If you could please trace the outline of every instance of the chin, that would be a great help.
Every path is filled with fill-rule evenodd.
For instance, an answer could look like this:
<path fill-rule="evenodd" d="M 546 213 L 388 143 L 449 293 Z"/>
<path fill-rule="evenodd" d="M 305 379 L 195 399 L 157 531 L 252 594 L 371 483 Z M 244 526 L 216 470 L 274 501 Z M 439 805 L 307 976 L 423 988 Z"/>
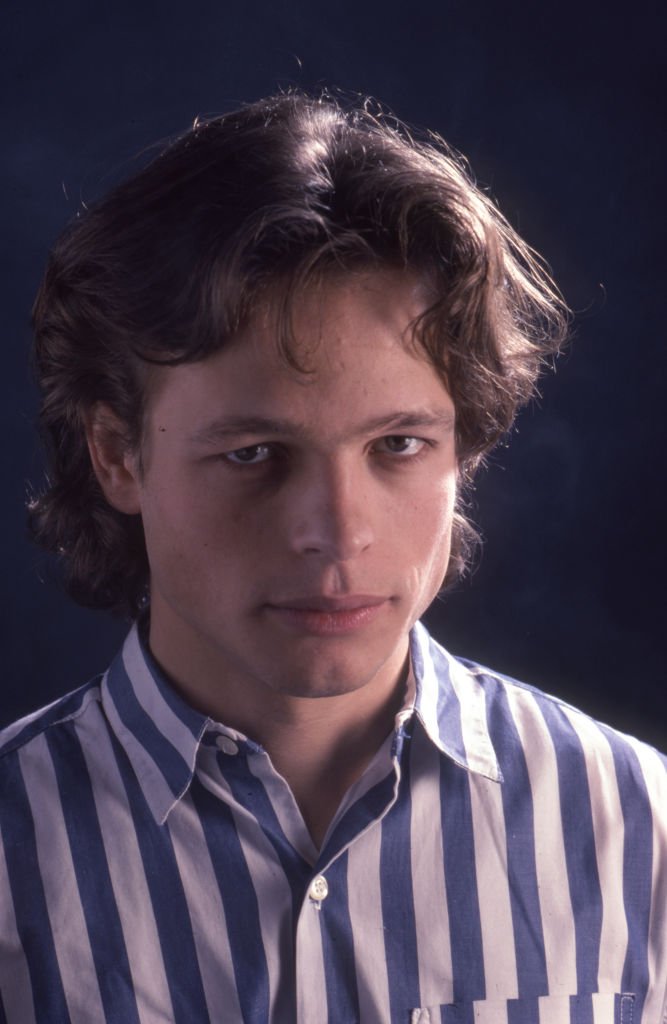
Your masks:
<path fill-rule="evenodd" d="M 338 656 L 327 655 L 322 650 L 317 658 L 305 659 L 299 664 L 293 664 L 270 684 L 275 691 L 291 697 L 304 698 L 322 698 L 343 696 L 361 690 L 383 675 L 383 669 L 389 668 L 390 675 L 398 677 L 404 659 L 394 672 L 390 667 L 393 651 L 384 651 L 373 659 Z M 387 680 L 389 687 L 394 683 L 395 679 Z"/>
<path fill-rule="evenodd" d="M 347 686 L 339 680 L 323 683 L 312 682 L 305 683 L 301 686 L 295 684 L 293 680 L 284 687 L 280 687 L 279 692 L 291 698 L 306 699 L 334 698 L 344 696 L 363 688 L 364 682 L 351 683 Z"/>

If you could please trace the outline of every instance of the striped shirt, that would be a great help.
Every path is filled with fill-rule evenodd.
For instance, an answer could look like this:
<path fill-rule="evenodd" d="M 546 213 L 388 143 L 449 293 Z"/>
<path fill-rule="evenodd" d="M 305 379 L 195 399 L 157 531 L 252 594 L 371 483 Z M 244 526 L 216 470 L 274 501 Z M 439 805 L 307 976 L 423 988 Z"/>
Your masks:
<path fill-rule="evenodd" d="M 395 730 L 340 806 L 319 852 L 315 849 L 291 793 L 261 746 L 186 706 L 161 675 L 134 627 L 108 674 L 0 733 L 0 1022 L 11 1024 L 148 1024 L 213 1022 L 255 1024 L 473 1024 L 659 1024 L 667 1019 L 667 762 L 651 748 L 597 723 L 552 697 L 449 655 L 418 625 L 410 636 L 415 700 L 397 716 Z"/>

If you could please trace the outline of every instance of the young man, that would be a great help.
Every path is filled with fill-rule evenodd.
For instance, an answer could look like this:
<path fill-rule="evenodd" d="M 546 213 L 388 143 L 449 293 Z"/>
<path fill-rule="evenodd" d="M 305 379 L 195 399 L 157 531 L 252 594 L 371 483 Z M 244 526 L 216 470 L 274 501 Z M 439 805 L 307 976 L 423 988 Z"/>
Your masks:
<path fill-rule="evenodd" d="M 199 125 L 73 223 L 54 250 L 35 309 L 36 353 L 51 460 L 49 488 L 31 508 L 35 536 L 65 560 L 71 594 L 82 602 L 129 614 L 137 621 L 109 673 L 3 732 L 0 762 L 0 1018 L 12 1024 L 79 1022 L 330 1024 L 445 1021 L 656 1024 L 664 1019 L 667 964 L 667 778 L 661 755 L 540 693 L 447 654 L 417 621 L 443 585 L 461 573 L 472 543 L 461 497 L 476 468 L 531 395 L 540 364 L 563 341 L 563 305 L 539 263 L 440 143 L 421 144 L 369 113 L 289 93 Z"/>

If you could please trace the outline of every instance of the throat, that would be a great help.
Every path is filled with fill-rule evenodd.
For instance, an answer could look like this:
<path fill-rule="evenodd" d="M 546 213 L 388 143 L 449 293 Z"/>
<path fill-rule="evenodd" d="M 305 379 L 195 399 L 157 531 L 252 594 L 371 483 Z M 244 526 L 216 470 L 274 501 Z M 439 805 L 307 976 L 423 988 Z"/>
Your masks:
<path fill-rule="evenodd" d="M 282 776 L 289 788 L 315 845 L 319 849 L 330 825 L 350 788 L 359 781 L 387 739 L 394 732 L 398 712 L 412 703 L 414 692 L 414 682 L 407 662 L 388 692 L 379 700 L 370 700 L 368 691 L 347 695 L 355 699 L 322 699 L 308 704 L 308 714 L 300 718 L 275 716 L 263 720 L 263 735 L 257 738 L 268 754 L 275 770 Z"/>
<path fill-rule="evenodd" d="M 289 788 L 315 846 L 319 850 L 330 826 L 348 792 L 362 777 L 394 731 L 394 714 L 380 721 L 360 723 L 352 735 L 338 736 L 333 742 L 301 745 L 292 741 L 283 747 L 275 743 L 266 748 L 275 770 L 282 776 Z M 386 769 L 390 770 L 390 760 L 387 746 Z"/>
<path fill-rule="evenodd" d="M 287 783 L 315 846 L 319 852 L 330 826 L 350 789 L 361 779 L 377 752 L 377 749 L 363 758 L 359 758 L 352 764 L 348 761 L 337 758 L 331 762 L 320 764 L 311 772 L 286 772 L 279 764 L 275 766 Z"/>

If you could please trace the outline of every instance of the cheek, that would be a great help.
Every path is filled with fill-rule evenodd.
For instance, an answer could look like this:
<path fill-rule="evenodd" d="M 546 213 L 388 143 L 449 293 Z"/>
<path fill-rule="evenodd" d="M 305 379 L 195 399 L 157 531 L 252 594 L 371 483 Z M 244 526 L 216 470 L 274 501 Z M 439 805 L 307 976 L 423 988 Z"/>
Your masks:
<path fill-rule="evenodd" d="M 422 533 L 425 544 L 447 535 L 451 528 L 457 492 L 455 474 L 448 474 L 441 479 L 437 485 L 426 491 L 417 511 L 418 520 L 422 523 Z"/>
<path fill-rule="evenodd" d="M 153 490 L 142 508 L 149 562 L 154 580 L 175 591 L 206 593 L 235 589 L 241 579 L 253 577 L 266 561 L 277 542 L 276 517 L 267 516 L 260 503 L 249 504 L 235 499 L 217 486 L 207 487 L 205 482 L 182 479 Z"/>
<path fill-rule="evenodd" d="M 440 586 L 448 564 L 450 551 L 454 504 L 452 500 L 446 504 L 432 520 L 424 531 L 425 544 L 429 548 L 425 553 L 432 577 L 437 577 L 437 587 Z"/>
<path fill-rule="evenodd" d="M 409 522 L 404 524 L 402 530 L 396 522 L 396 534 L 402 535 L 406 558 L 409 562 L 409 573 L 415 591 L 422 591 L 426 589 L 439 590 L 446 571 L 449 559 L 453 518 L 456 494 L 455 485 L 440 488 L 426 500 L 413 505 Z"/>
<path fill-rule="evenodd" d="M 201 564 L 205 562 L 213 539 L 211 526 L 212 516 L 197 498 L 194 490 L 187 479 L 176 479 L 166 471 L 159 475 L 160 466 L 156 465 L 151 479 L 147 480 L 141 496 L 141 511 L 151 574 L 154 579 L 172 577 L 180 574 L 189 575 L 189 567 L 201 571 Z"/>

